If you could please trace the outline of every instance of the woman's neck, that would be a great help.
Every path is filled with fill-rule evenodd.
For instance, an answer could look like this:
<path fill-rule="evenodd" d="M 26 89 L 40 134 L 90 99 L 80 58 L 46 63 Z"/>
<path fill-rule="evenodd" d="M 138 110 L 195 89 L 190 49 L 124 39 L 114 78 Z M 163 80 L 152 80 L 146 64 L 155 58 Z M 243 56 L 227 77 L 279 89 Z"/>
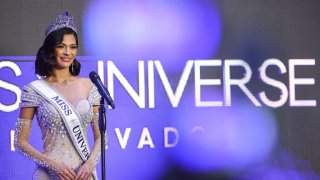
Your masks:
<path fill-rule="evenodd" d="M 62 84 L 66 84 L 68 81 L 73 80 L 74 80 L 75 77 L 70 73 L 68 68 L 64 69 L 54 69 L 53 71 L 53 75 L 46 77 L 47 81 L 54 83 Z"/>

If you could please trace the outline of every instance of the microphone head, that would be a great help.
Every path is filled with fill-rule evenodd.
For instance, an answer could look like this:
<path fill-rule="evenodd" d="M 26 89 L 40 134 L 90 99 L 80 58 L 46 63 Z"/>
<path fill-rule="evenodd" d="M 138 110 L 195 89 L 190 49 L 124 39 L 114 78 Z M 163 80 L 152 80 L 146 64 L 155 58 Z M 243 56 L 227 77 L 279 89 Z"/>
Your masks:
<path fill-rule="evenodd" d="M 94 71 L 93 71 L 89 73 L 89 76 L 92 82 L 95 82 L 96 80 L 100 80 L 100 78 L 98 74 Z"/>

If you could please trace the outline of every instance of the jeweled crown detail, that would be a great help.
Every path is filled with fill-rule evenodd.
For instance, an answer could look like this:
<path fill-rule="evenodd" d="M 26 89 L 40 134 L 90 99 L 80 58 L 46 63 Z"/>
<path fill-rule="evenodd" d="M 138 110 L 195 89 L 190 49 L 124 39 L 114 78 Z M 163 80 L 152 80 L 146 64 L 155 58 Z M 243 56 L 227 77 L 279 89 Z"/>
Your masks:
<path fill-rule="evenodd" d="M 47 29 L 45 33 L 45 37 L 46 37 L 52 32 L 58 29 L 66 27 L 70 28 L 76 32 L 77 32 L 76 25 L 75 27 L 74 17 L 73 17 L 67 12 L 66 12 L 62 15 L 60 15 L 56 17 L 56 18 Z"/>

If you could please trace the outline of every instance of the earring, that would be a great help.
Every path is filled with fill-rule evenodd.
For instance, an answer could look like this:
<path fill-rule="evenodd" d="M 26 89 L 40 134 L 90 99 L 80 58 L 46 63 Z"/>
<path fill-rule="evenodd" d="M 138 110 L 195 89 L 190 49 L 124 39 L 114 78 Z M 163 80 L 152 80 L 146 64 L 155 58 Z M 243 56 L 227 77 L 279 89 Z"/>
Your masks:
<path fill-rule="evenodd" d="M 71 72 L 73 75 L 74 71 L 74 61 L 71 66 Z"/>

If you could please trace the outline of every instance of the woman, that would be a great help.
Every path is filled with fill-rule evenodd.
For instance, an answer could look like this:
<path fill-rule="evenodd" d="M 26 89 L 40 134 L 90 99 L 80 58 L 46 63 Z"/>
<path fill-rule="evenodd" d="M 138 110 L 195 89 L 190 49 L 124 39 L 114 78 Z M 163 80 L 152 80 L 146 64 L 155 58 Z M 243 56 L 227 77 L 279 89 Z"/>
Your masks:
<path fill-rule="evenodd" d="M 39 49 L 35 63 L 35 72 L 44 78 L 32 82 L 24 87 L 21 97 L 20 109 L 20 114 L 16 126 L 16 130 L 15 147 L 26 156 L 32 159 L 38 164 L 33 176 L 34 179 L 96 179 L 95 167 L 100 157 L 100 133 L 98 123 L 98 108 L 100 100 L 100 96 L 96 88 L 88 78 L 81 78 L 77 77 L 80 71 L 81 64 L 75 59 L 77 54 L 78 44 L 78 40 L 76 30 L 72 16 L 67 13 L 63 15 L 59 15 L 48 28 L 45 40 L 41 48 Z M 31 146 L 28 142 L 32 121 L 35 113 L 42 133 L 44 151 L 41 153 Z M 94 135 L 94 145 L 91 154 L 86 139 L 86 132 L 88 124 L 91 124 Z"/>

